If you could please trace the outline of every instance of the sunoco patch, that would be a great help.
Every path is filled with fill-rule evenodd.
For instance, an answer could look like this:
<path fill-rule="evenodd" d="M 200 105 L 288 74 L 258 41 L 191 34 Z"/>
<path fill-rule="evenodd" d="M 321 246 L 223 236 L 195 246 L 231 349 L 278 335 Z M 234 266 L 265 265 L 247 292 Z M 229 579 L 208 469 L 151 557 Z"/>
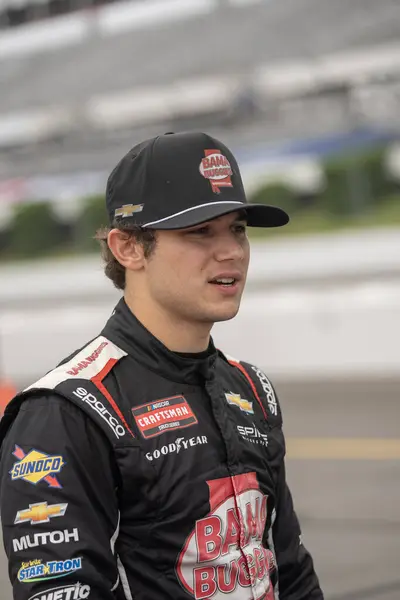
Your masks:
<path fill-rule="evenodd" d="M 179 429 L 191 426 L 198 423 L 197 419 L 186 399 L 181 395 L 172 397 L 166 398 L 132 408 L 132 412 L 139 430 L 144 438 L 149 438 L 157 436 L 173 429 Z"/>
<path fill-rule="evenodd" d="M 13 464 L 12 468 L 9 472 L 13 481 L 18 480 L 23 480 L 35 485 L 44 480 L 51 488 L 62 488 L 55 474 L 59 473 L 65 464 L 64 458 L 60 455 L 50 455 L 37 450 L 33 449 L 26 453 L 16 444 L 13 454 L 18 460 Z"/>

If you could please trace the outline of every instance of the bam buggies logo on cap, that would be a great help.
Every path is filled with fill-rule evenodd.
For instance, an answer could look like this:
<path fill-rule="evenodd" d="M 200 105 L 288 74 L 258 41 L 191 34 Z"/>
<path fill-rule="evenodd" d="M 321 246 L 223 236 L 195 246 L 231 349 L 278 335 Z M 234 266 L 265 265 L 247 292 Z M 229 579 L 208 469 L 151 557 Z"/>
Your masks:
<path fill-rule="evenodd" d="M 57 488 L 62 487 L 58 480 L 54 475 L 60 472 L 65 464 L 62 455 L 51 455 L 32 449 L 26 454 L 19 446 L 15 445 L 15 449 L 13 454 L 18 460 L 9 472 L 13 481 L 21 479 L 30 483 L 36 485 L 44 479 L 50 487 Z"/>
<path fill-rule="evenodd" d="M 213 193 L 220 193 L 220 187 L 232 187 L 232 183 L 231 179 L 232 171 L 231 166 L 227 158 L 222 154 L 220 150 L 214 149 L 206 150 L 205 151 L 205 156 L 200 163 L 199 170 L 202 176 L 210 181 Z"/>

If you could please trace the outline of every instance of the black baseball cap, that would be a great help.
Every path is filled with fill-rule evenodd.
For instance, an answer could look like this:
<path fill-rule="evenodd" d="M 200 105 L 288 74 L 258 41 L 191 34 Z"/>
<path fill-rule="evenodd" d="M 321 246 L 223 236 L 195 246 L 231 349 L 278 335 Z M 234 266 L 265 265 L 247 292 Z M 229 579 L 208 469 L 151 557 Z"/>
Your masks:
<path fill-rule="evenodd" d="M 237 162 L 230 150 L 222 142 L 204 133 L 191 132 L 187 133 L 167 133 L 142 142 L 131 149 L 116 166 L 108 178 L 106 192 L 106 202 L 110 223 L 128 222 L 144 228 L 157 229 L 179 229 L 197 225 L 223 215 L 240 210 L 245 210 L 248 225 L 258 227 L 276 227 L 284 225 L 290 221 L 287 213 L 278 207 L 261 204 L 251 204 L 247 202 L 242 180 Z"/>

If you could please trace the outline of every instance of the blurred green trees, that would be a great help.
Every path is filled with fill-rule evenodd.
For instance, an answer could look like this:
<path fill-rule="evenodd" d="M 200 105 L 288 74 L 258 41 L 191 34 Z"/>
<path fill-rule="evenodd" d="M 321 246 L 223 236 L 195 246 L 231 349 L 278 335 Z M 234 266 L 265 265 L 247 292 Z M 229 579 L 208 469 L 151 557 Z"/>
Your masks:
<path fill-rule="evenodd" d="M 331 230 L 338 227 L 400 225 L 400 183 L 392 178 L 386 168 L 385 157 L 386 147 L 367 149 L 361 153 L 328 158 L 323 165 L 323 181 L 320 187 L 307 193 L 302 192 L 280 179 L 259 186 L 249 197 L 249 201 L 277 205 L 287 211 L 292 220 L 284 229 L 252 231 L 256 235 L 277 235 Z M 67 221 L 60 219 L 51 201 L 27 203 L 15 206 L 11 221 L 0 229 L 0 259 L 41 257 L 60 254 L 96 251 L 97 243 L 93 238 L 97 229 L 108 224 L 104 196 L 99 195 L 82 199 L 74 216 Z"/>

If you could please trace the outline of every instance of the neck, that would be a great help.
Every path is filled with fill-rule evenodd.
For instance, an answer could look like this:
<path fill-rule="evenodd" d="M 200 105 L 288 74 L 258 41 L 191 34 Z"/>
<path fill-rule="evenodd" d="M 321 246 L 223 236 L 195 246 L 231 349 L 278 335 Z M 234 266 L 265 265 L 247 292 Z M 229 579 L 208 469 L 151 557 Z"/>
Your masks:
<path fill-rule="evenodd" d="M 164 312 L 161 307 L 155 306 L 148 302 L 142 302 L 135 299 L 129 294 L 125 293 L 125 301 L 130 310 L 146 329 L 169 349 L 174 352 L 196 353 L 207 350 L 210 340 L 210 332 L 213 324 L 203 323 L 196 323 L 179 319 L 173 314 Z"/>

